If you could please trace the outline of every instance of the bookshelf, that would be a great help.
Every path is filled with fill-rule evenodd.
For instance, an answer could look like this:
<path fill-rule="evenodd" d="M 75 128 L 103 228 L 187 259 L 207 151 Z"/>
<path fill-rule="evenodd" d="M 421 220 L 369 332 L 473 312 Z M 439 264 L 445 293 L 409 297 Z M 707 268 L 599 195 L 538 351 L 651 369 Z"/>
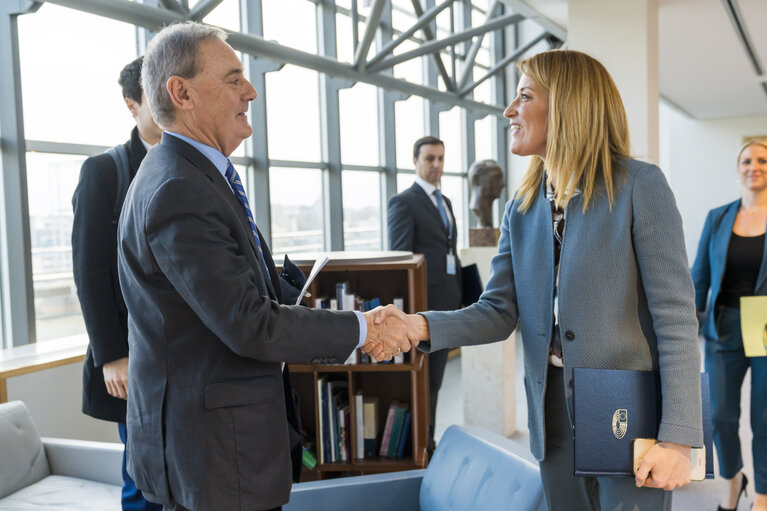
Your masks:
<path fill-rule="evenodd" d="M 340 365 L 290 364 L 293 385 L 300 398 L 303 427 L 309 438 L 314 440 L 313 452 L 319 462 L 313 470 L 303 467 L 302 481 L 315 480 L 347 475 L 369 474 L 423 468 L 427 465 L 426 442 L 429 415 L 428 372 L 428 358 L 418 350 L 411 350 L 405 357 L 404 363 Z M 426 262 L 421 253 L 392 260 L 353 261 L 330 261 L 317 276 L 309 289 L 312 297 L 306 300 L 311 304 L 316 297 L 334 296 L 337 282 L 348 282 L 350 290 L 366 299 L 379 298 L 382 304 L 390 304 L 395 297 L 404 298 L 404 310 L 410 314 L 427 309 Z M 320 462 L 319 449 L 320 414 L 321 400 L 317 385 L 322 380 L 343 381 L 348 385 L 351 451 L 348 461 Z M 377 456 L 390 404 L 395 401 L 409 404 L 411 417 L 407 449 L 403 458 Z M 357 411 L 354 397 L 360 389 L 364 397 L 378 398 L 376 456 L 359 459 L 357 449 L 357 431 L 353 425 Z M 305 274 L 309 274 L 312 263 L 298 265 Z"/>

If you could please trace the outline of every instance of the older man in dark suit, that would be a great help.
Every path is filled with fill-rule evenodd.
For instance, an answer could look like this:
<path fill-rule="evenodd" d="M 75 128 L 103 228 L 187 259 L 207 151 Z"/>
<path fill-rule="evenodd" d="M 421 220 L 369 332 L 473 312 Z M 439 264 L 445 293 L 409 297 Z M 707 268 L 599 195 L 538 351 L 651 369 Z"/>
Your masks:
<path fill-rule="evenodd" d="M 416 181 L 410 188 L 391 198 L 388 205 L 389 246 L 393 250 L 405 250 L 424 254 L 427 262 L 428 310 L 454 310 L 461 305 L 460 263 L 456 251 L 456 224 L 450 200 L 441 194 L 440 181 L 443 173 L 445 149 L 442 141 L 435 137 L 428 136 L 419 139 L 414 143 L 413 160 L 416 172 Z M 443 378 L 447 357 L 447 351 L 429 352 L 429 376 L 430 422 L 426 450 L 431 454 L 435 448 L 434 427 L 438 394 Z"/>
<path fill-rule="evenodd" d="M 248 103 L 256 99 L 256 92 L 243 75 L 243 67 L 220 29 L 190 22 L 166 27 L 148 44 L 141 76 L 155 121 L 165 130 L 160 144 L 148 152 L 130 189 L 120 221 L 119 273 L 129 315 L 128 469 L 146 496 L 170 509 L 202 511 L 279 509 L 289 498 L 292 472 L 300 461 L 301 450 L 296 411 L 285 362 L 341 363 L 355 347 L 384 334 L 381 325 L 374 325 L 371 313 L 324 311 L 280 304 L 281 286 L 271 255 L 255 224 L 242 184 L 228 157 L 252 131 L 247 119 Z M 400 349 L 408 349 L 407 338 L 401 335 Z"/>

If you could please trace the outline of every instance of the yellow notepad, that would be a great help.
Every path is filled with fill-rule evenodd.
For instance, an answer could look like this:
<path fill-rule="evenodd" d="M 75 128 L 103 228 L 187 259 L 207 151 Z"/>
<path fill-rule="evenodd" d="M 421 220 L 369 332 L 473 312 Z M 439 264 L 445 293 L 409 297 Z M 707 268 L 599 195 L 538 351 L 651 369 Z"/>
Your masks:
<path fill-rule="evenodd" d="M 741 327 L 745 353 L 747 357 L 767 356 L 767 296 L 751 296 L 740 298 Z"/>

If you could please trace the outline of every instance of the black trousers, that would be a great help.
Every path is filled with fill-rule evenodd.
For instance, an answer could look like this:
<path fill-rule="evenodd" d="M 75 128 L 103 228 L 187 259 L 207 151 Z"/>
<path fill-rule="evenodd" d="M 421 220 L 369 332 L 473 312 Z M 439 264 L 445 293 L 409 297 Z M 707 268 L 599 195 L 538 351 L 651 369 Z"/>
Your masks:
<path fill-rule="evenodd" d="M 443 380 L 448 354 L 448 350 L 439 350 L 428 354 L 429 368 L 429 388 L 430 410 L 430 419 L 427 438 L 427 451 L 431 454 L 435 450 L 434 431 L 438 394 Z"/>

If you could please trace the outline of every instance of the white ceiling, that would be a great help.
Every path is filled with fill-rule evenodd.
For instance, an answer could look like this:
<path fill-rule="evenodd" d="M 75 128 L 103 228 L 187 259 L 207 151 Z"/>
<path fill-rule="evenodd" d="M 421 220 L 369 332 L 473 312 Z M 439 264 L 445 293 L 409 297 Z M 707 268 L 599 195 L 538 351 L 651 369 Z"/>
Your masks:
<path fill-rule="evenodd" d="M 660 90 L 663 97 L 694 117 L 701 119 L 767 114 L 767 96 L 759 80 L 767 80 L 767 75 L 757 76 L 726 10 L 723 0 L 659 0 L 659 52 Z M 739 9 L 763 72 L 767 74 L 767 0 L 734 0 Z M 567 25 L 567 0 L 527 0 L 526 3 L 565 29 Z"/>

